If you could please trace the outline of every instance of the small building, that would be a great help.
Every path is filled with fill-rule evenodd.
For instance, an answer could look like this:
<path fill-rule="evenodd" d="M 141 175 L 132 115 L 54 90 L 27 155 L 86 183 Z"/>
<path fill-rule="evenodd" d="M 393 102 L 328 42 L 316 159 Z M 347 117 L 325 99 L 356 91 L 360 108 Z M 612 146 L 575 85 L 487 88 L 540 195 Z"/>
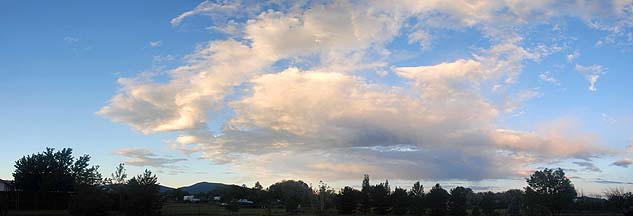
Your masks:
<path fill-rule="evenodd" d="M 183 201 L 188 202 L 200 202 L 200 199 L 199 198 L 195 198 L 195 196 L 191 195 L 187 195 L 189 196 L 184 196 L 183 199 Z"/>
<path fill-rule="evenodd" d="M 0 192 L 5 191 L 14 191 L 15 189 L 15 188 L 12 182 L 0 179 Z"/>
<path fill-rule="evenodd" d="M 213 199 L 215 201 L 220 201 L 221 200 L 221 196 L 214 196 Z"/>

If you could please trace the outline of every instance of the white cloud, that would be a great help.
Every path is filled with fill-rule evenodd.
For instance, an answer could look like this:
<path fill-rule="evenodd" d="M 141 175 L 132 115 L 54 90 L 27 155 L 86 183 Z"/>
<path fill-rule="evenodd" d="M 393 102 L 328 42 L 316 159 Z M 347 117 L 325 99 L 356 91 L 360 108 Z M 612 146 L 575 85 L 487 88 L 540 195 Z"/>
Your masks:
<path fill-rule="evenodd" d="M 547 71 L 540 73 L 539 76 L 538 76 L 540 80 L 547 82 L 554 85 L 560 85 L 560 81 L 552 76 L 552 73 L 548 71 Z"/>
<path fill-rule="evenodd" d="M 600 65 L 592 64 L 594 65 L 586 66 L 576 64 L 575 69 L 582 74 L 587 80 L 590 84 L 588 88 L 591 91 L 597 91 L 597 88 L 595 87 L 596 83 L 600 77 L 600 76 L 605 74 L 606 69 L 604 66 Z"/>
<path fill-rule="evenodd" d="M 162 41 L 150 41 L 149 44 L 150 47 L 158 47 L 162 45 Z"/>
<path fill-rule="evenodd" d="M 174 26 L 179 25 L 183 20 L 191 16 L 200 15 L 216 16 L 216 14 L 226 14 L 239 11 L 241 9 L 241 5 L 236 1 L 229 1 L 218 3 L 213 2 L 209 1 L 204 1 L 195 8 L 193 10 L 185 12 L 174 18 L 169 22 Z"/>
<path fill-rule="evenodd" d="M 580 56 L 580 53 L 577 49 L 574 53 L 570 54 L 569 54 L 566 56 L 567 60 L 568 63 L 572 63 L 574 60 Z"/>
<path fill-rule="evenodd" d="M 274 7 L 242 5 L 238 2 L 213 2 L 205 1 L 192 10 L 183 13 L 170 21 L 176 27 L 192 16 L 203 15 L 211 18 L 212 28 L 226 33 L 229 39 L 212 41 L 199 47 L 194 53 L 188 56 L 186 64 L 168 72 L 167 81 L 159 82 L 150 77 L 120 78 L 121 90 L 97 113 L 116 122 L 125 123 L 145 134 L 172 131 L 182 133 L 170 143 L 172 148 L 188 154 L 200 153 L 201 157 L 219 163 L 229 163 L 235 169 L 258 178 L 283 178 L 305 176 L 340 179 L 357 175 L 341 175 L 343 167 L 352 174 L 372 173 L 396 179 L 451 178 L 471 179 L 504 178 L 525 174 L 533 163 L 575 158 L 587 160 L 613 152 L 601 147 L 599 138 L 591 134 L 577 132 L 568 121 L 558 120 L 537 126 L 533 131 L 505 128 L 496 122 L 501 111 L 512 112 L 523 107 L 524 101 L 541 95 L 534 90 L 509 91 L 518 82 L 525 62 L 539 60 L 562 49 L 556 45 L 526 43 L 523 33 L 533 21 L 546 24 L 550 18 L 565 16 L 578 17 L 586 21 L 612 7 L 599 2 L 594 3 L 545 1 L 518 2 L 490 1 L 405 1 L 396 4 L 379 1 L 346 2 L 338 1 L 321 4 L 303 3 Z M 477 30 L 489 45 L 473 48 L 471 53 L 433 64 L 411 64 L 407 67 L 391 64 L 387 59 L 397 51 L 391 50 L 388 43 L 401 36 L 410 43 L 419 43 L 425 48 L 434 48 L 432 30 L 445 31 Z M 215 111 L 229 109 L 234 114 L 224 121 L 219 133 L 215 134 L 206 129 L 209 121 L 216 120 Z M 590 89 L 595 90 L 595 83 L 604 70 L 602 66 L 575 66 L 591 83 Z M 388 69 L 406 84 L 393 85 L 389 80 L 365 78 L 366 70 L 383 76 Z M 545 82 L 560 83 L 547 72 L 538 76 Z M 417 21 L 416 30 L 402 29 L 410 19 Z M 495 104 L 493 97 L 507 99 Z"/>
<path fill-rule="evenodd" d="M 615 124 L 617 121 L 612 117 L 605 113 L 601 113 L 602 120 L 610 124 Z"/>
<path fill-rule="evenodd" d="M 70 44 L 75 43 L 79 41 L 79 39 L 75 37 L 66 36 L 66 38 L 65 36 L 63 40 L 65 41 L 65 42 Z"/>

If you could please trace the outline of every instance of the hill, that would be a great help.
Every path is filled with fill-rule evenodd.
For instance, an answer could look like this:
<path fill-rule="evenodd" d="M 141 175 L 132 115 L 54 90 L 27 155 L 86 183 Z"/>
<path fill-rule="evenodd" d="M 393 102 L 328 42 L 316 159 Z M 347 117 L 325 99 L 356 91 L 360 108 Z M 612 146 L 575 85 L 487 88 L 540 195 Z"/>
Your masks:
<path fill-rule="evenodd" d="M 202 193 L 215 190 L 220 188 L 224 188 L 232 185 L 229 185 L 221 183 L 204 182 L 200 182 L 195 184 L 178 188 L 191 194 Z M 160 192 L 164 192 L 169 191 L 175 189 L 170 187 L 160 185 Z"/>

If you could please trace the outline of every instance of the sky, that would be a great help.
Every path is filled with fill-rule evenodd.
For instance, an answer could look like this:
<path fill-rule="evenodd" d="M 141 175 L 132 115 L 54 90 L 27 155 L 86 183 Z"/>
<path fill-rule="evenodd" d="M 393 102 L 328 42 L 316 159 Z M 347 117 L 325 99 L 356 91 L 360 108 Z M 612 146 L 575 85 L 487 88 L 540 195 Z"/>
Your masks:
<path fill-rule="evenodd" d="M 47 147 L 73 149 L 76 155 L 88 154 L 106 177 L 120 163 L 125 163 L 131 176 L 147 169 L 156 172 L 162 185 L 177 187 L 204 181 L 252 185 L 258 180 L 265 186 L 284 179 L 300 179 L 313 184 L 323 181 L 333 187 L 359 186 L 365 173 L 375 182 L 389 179 L 391 184 L 409 188 L 417 180 L 428 186 L 438 181 L 447 187 L 467 186 L 477 190 L 499 191 L 525 187 L 525 178 L 536 169 L 562 167 L 580 192 L 594 195 L 615 187 L 633 191 L 633 69 L 633 2 L 626 0 L 602 1 L 515 1 L 511 0 L 489 1 L 166 1 L 26 1 L 6 0 L 0 2 L 0 130 L 0 179 L 12 179 L 13 163 L 22 156 L 42 151 Z"/>

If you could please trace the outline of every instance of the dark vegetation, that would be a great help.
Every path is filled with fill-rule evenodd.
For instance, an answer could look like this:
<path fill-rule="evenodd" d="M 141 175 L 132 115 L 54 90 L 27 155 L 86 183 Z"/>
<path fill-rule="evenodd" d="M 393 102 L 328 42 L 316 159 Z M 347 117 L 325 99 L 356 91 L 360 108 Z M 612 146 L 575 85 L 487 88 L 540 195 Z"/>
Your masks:
<path fill-rule="evenodd" d="M 419 182 L 414 183 L 411 188 L 391 187 L 388 180 L 372 185 L 368 174 L 364 176 L 360 190 L 347 186 L 337 191 L 321 181 L 316 187 L 299 180 L 286 180 L 275 183 L 265 188 L 258 182 L 252 187 L 203 182 L 187 187 L 175 189 L 160 186 L 156 175 L 148 170 L 129 179 L 123 164 L 119 164 L 115 172 L 104 179 L 98 170 L 99 166 L 90 166 L 90 156 L 73 157 L 71 149 L 54 150 L 49 148 L 44 152 L 22 157 L 15 163 L 14 182 L 19 191 L 0 193 L 0 216 L 6 215 L 6 209 L 59 209 L 70 215 L 128 215 L 132 216 L 171 215 L 229 215 L 245 213 L 249 215 L 276 215 L 283 214 L 306 215 L 375 215 L 488 216 L 507 215 L 511 216 L 572 215 L 592 215 L 599 214 L 633 216 L 633 193 L 619 190 L 610 190 L 603 199 L 579 196 L 570 180 L 566 176 L 562 169 L 546 169 L 534 172 L 527 180 L 527 186 L 522 190 L 514 189 L 503 192 L 475 192 L 469 188 L 457 187 L 447 190 L 439 184 L 434 185 L 427 193 Z M 195 200 L 184 200 L 185 196 L 194 195 Z"/>

